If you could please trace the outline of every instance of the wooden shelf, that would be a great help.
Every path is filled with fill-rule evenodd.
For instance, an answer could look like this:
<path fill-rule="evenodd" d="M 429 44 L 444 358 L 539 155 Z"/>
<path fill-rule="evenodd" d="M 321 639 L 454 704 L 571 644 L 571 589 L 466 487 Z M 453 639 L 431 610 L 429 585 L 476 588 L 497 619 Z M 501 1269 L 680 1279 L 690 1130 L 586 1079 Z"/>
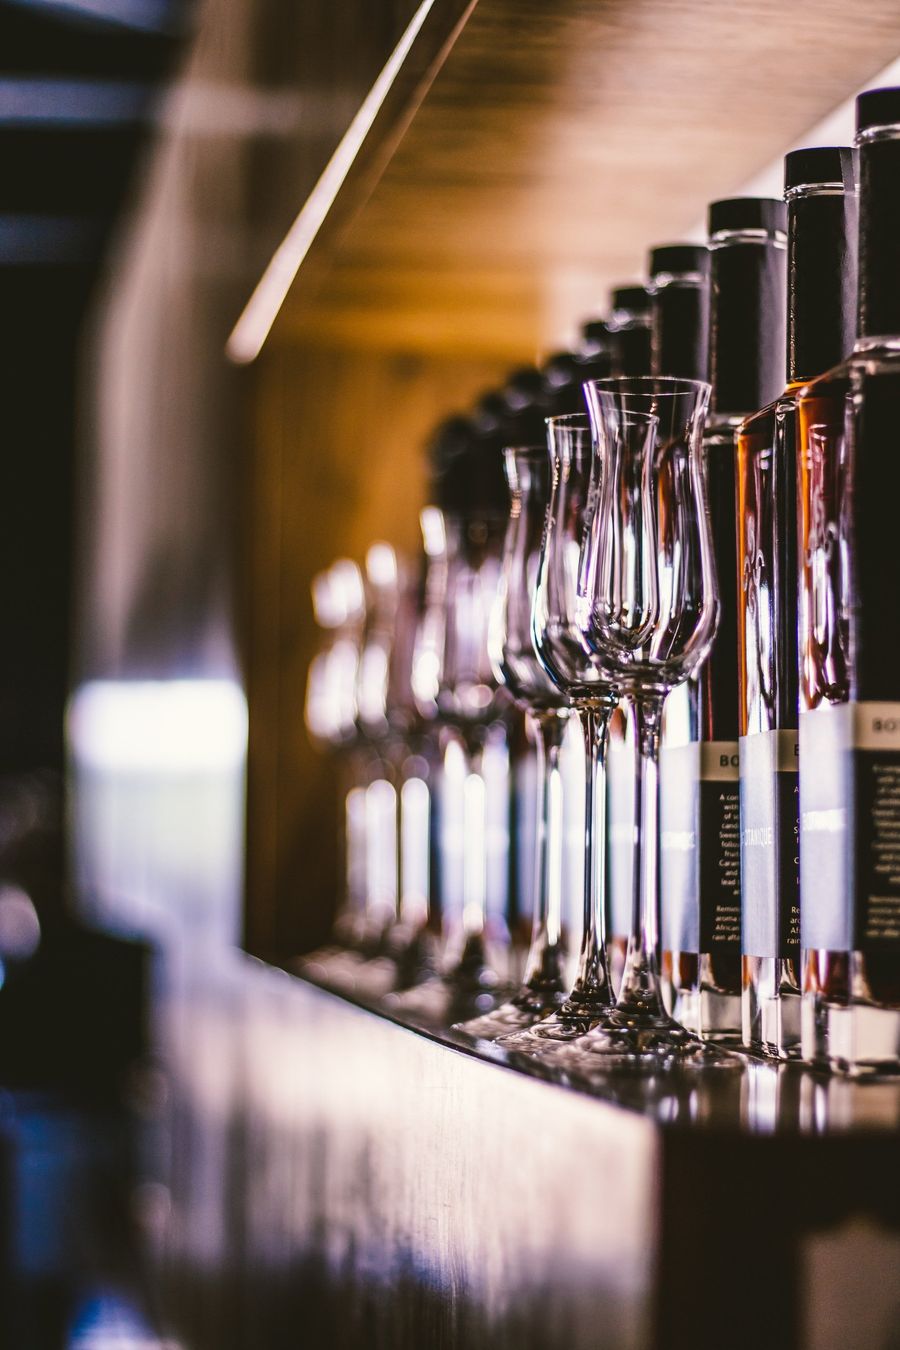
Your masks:
<path fill-rule="evenodd" d="M 678 237 L 702 216 L 709 199 L 727 197 L 900 52 L 900 11 L 891 0 L 867 0 L 851 7 L 842 0 L 753 0 L 736 6 L 717 0 L 508 0 L 479 0 L 366 204 L 338 199 L 339 226 L 357 211 L 350 229 L 327 231 L 296 279 L 276 329 L 276 338 L 434 352 L 466 350 L 516 359 L 559 340 L 572 322 L 602 307 L 608 286 L 640 276 L 648 246 Z"/>
<path fill-rule="evenodd" d="M 846 1104 L 866 1093 L 847 1084 L 821 1085 L 827 1103 L 810 1094 L 804 1127 L 786 1103 L 767 1115 L 763 1093 L 754 1098 L 741 1075 L 699 1079 L 675 1098 L 660 1078 L 631 1085 L 644 1101 L 623 1105 L 628 1084 L 595 1100 L 464 1054 L 327 992 L 249 963 L 226 988 L 206 980 L 189 1003 L 173 1090 L 191 1127 L 173 1199 L 176 1214 L 200 1181 L 228 1200 L 223 1239 L 239 1238 L 211 1286 L 209 1255 L 202 1270 L 208 1312 L 226 1306 L 230 1286 L 243 1289 L 252 1344 L 276 1344 L 289 1326 L 309 1347 L 482 1350 L 809 1350 L 886 1344 L 893 1323 L 898 1215 L 893 1173 L 896 1145 L 890 1128 L 854 1128 Z M 886 1087 L 895 1114 L 899 1089 Z"/>

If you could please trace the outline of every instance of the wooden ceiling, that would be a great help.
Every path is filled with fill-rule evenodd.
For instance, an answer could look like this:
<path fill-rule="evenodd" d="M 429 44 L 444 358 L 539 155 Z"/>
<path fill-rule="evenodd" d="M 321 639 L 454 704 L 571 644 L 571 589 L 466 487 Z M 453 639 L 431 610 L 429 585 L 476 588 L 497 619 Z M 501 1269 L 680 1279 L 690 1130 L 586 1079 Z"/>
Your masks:
<path fill-rule="evenodd" d="M 311 291 L 301 271 L 274 330 L 276 341 L 319 340 L 422 352 L 478 352 L 517 359 L 567 339 L 577 321 L 602 309 L 608 286 L 640 277 L 647 246 L 678 237 L 701 217 L 709 200 L 729 195 L 900 53 L 900 9 L 895 0 L 741 0 L 484 0 L 479 1 L 371 196 L 330 250 L 327 269 Z"/>

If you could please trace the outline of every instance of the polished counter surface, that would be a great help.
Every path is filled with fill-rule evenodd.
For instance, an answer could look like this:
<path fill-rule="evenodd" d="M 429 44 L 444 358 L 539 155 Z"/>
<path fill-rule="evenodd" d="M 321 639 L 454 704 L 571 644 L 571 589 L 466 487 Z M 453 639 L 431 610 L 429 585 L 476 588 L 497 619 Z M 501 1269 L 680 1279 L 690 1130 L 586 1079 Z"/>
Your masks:
<path fill-rule="evenodd" d="M 196 1187 L 211 1201 L 217 1188 L 202 1186 L 212 1120 L 234 1154 L 229 1171 L 243 1240 L 237 1271 L 254 1332 L 248 1339 L 195 1339 L 191 1344 L 539 1350 L 635 1347 L 889 1347 L 896 1328 L 900 1217 L 897 1156 L 900 1086 L 823 1079 L 797 1067 L 742 1061 L 733 1069 L 642 1078 L 616 1076 L 595 1096 L 502 1066 L 281 972 L 242 960 L 232 973 L 230 999 L 218 983 L 193 1008 L 179 1038 L 186 1058 L 175 1072 L 187 1136 L 173 1155 L 191 1161 L 171 1196 L 182 1243 L 168 1239 L 165 1266 L 190 1288 L 191 1231 L 201 1237 Z"/>
<path fill-rule="evenodd" d="M 900 1217 L 897 1157 L 900 1083 L 855 1084 L 739 1059 L 733 1068 L 641 1078 L 616 1075 L 592 1094 L 504 1066 L 234 952 L 198 948 L 154 967 L 150 1044 L 123 1073 L 118 1097 L 81 1091 L 78 1067 L 51 1093 L 6 1089 L 0 1114 L 3 1197 L 1 1346 L 85 1350 L 371 1350 L 750 1350 L 896 1350 Z M 106 981 L 98 966 L 95 1034 L 114 1023 L 100 996 Z"/>

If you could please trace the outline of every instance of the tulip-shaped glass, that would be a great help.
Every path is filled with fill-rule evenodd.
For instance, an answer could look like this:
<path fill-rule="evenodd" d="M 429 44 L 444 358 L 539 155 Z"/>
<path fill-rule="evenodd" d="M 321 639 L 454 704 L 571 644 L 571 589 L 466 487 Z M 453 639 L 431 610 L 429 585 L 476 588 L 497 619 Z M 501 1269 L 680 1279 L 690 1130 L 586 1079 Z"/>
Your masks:
<path fill-rule="evenodd" d="M 710 388 L 705 383 L 652 377 L 594 381 L 585 386 L 595 443 L 590 493 L 594 502 L 579 561 L 578 594 L 579 625 L 585 642 L 629 702 L 638 755 L 635 795 L 635 850 L 633 915 L 622 983 L 615 1009 L 576 1054 L 623 1055 L 642 1059 L 701 1053 L 701 1044 L 667 1014 L 663 1003 L 658 968 L 658 756 L 662 707 L 668 691 L 695 674 L 708 653 L 717 628 L 718 606 L 701 438 Z"/>
<path fill-rule="evenodd" d="M 562 920 L 563 826 L 560 757 L 570 706 L 567 696 L 551 680 L 539 662 L 533 641 L 532 605 L 551 484 L 551 461 L 546 445 L 505 449 L 504 460 L 510 492 L 510 514 L 505 534 L 500 580 L 491 617 L 488 646 L 494 673 L 525 713 L 537 752 L 540 775 L 536 834 L 536 884 L 531 940 L 522 986 L 511 999 L 487 1014 L 456 1026 L 453 1031 L 471 1041 L 490 1041 L 532 1024 L 565 1001 L 567 942 Z"/>
<path fill-rule="evenodd" d="M 577 578 L 583 538 L 589 521 L 592 444 L 590 424 L 585 415 L 569 415 L 547 419 L 552 472 L 552 487 L 532 604 L 532 635 L 539 660 L 558 690 L 578 712 L 584 738 L 586 766 L 585 795 L 583 926 L 576 980 L 567 998 L 558 1009 L 526 1030 L 512 1033 L 497 1043 L 503 1051 L 542 1060 L 554 1058 L 563 1045 L 588 1031 L 613 1004 L 604 940 L 605 918 L 605 789 L 604 758 L 609 719 L 617 704 L 618 692 L 595 656 L 585 647 L 577 623 Z"/>

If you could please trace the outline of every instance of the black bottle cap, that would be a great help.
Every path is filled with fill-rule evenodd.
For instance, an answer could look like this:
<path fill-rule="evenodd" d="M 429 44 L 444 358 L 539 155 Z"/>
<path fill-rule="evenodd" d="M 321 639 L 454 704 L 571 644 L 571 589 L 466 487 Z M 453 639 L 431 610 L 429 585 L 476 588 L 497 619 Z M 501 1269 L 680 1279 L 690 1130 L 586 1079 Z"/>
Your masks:
<path fill-rule="evenodd" d="M 507 408 L 514 414 L 532 405 L 541 398 L 544 390 L 544 380 L 539 368 L 531 366 L 514 369 L 507 377 L 503 392 Z"/>
<path fill-rule="evenodd" d="M 865 91 L 858 96 L 856 102 L 856 126 L 858 135 L 873 128 L 900 125 L 900 87 L 886 87 Z"/>
<path fill-rule="evenodd" d="M 469 444 L 474 430 L 472 420 L 460 414 L 455 414 L 446 418 L 433 429 L 427 444 L 427 452 L 430 463 L 437 469 L 444 465 L 462 449 Z"/>
<path fill-rule="evenodd" d="M 630 285 L 613 289 L 610 294 L 610 302 L 612 311 L 627 311 L 635 317 L 649 316 L 652 303 L 651 294 L 647 287 L 640 285 Z"/>
<path fill-rule="evenodd" d="M 507 446 L 541 444 L 546 438 L 545 418 L 550 411 L 546 382 L 538 367 L 520 367 L 509 374 L 503 393 L 507 413 L 502 430 L 502 445 Z"/>
<path fill-rule="evenodd" d="M 851 350 L 855 336 L 857 273 L 857 231 L 853 152 L 848 146 L 792 152 L 786 159 L 785 174 L 788 197 L 788 289 L 787 376 L 790 383 L 814 378 L 839 363 Z M 829 191 L 790 192 L 791 185 L 814 187 L 828 183 Z"/>
<path fill-rule="evenodd" d="M 705 246 L 673 245 L 654 249 L 650 255 L 651 272 L 661 280 L 653 289 L 653 307 L 651 337 L 651 374 L 706 381 L 708 368 L 710 302 L 709 297 L 709 251 Z M 679 275 L 693 278 L 689 283 L 674 281 Z M 662 277 L 671 276 L 673 280 L 662 285 Z"/>
<path fill-rule="evenodd" d="M 711 203 L 708 209 L 708 230 L 711 237 L 722 232 L 753 230 L 777 231 L 786 232 L 787 224 L 785 203 L 779 199 L 750 197 L 724 199 Z"/>
<path fill-rule="evenodd" d="M 483 394 L 477 401 L 472 417 L 475 426 L 479 433 L 483 434 L 493 431 L 500 433 L 508 415 L 506 400 L 500 391 L 490 390 Z"/>
<path fill-rule="evenodd" d="M 434 504 L 444 511 L 472 519 L 506 514 L 509 504 L 508 489 L 504 473 L 501 440 L 496 433 L 482 431 L 474 419 L 455 416 L 447 419 L 437 427 L 430 440 L 429 453 L 432 469 L 431 487 Z"/>
<path fill-rule="evenodd" d="M 611 293 L 612 313 L 610 323 L 612 374 L 619 376 L 640 376 L 649 374 L 651 369 L 651 333 L 653 294 L 646 286 L 628 286 L 615 288 Z"/>
<path fill-rule="evenodd" d="M 608 350 L 611 344 L 611 336 L 608 322 L 604 319 L 593 319 L 584 323 L 581 330 L 582 342 L 584 349 L 591 352 L 602 350 Z"/>
<path fill-rule="evenodd" d="M 859 177 L 859 242 L 858 337 L 868 339 L 900 336 L 900 185 L 900 88 L 869 91 L 858 98 L 859 128 L 857 162 Z M 864 134 L 867 130 L 895 127 L 899 130 L 869 136 Z"/>
<path fill-rule="evenodd" d="M 546 387 L 551 391 L 570 385 L 574 382 L 579 365 L 579 358 L 574 352 L 561 351 L 552 354 L 545 360 L 542 370 Z"/>
<path fill-rule="evenodd" d="M 548 415 L 555 416 L 586 412 L 586 407 L 582 387 L 587 381 L 609 377 L 611 370 L 611 360 L 607 350 L 586 353 L 558 352 L 549 357 L 543 367 L 546 392 L 545 402 L 547 406 Z"/>
<path fill-rule="evenodd" d="M 743 417 L 762 408 L 777 398 L 784 386 L 784 356 L 786 337 L 786 239 L 787 209 L 783 202 L 772 199 L 742 198 L 713 203 L 708 211 L 711 235 L 721 234 L 711 249 L 709 371 L 712 388 L 711 409 L 722 417 Z M 775 232 L 786 231 L 779 239 Z"/>
<path fill-rule="evenodd" d="M 649 253 L 648 273 L 652 278 L 664 273 L 674 275 L 699 273 L 706 275 L 709 269 L 709 250 L 705 244 L 669 244 L 655 247 Z"/>
<path fill-rule="evenodd" d="M 796 188 L 811 185 L 844 184 L 844 161 L 842 157 L 847 148 L 843 147 L 828 146 L 798 149 L 787 154 L 784 161 L 784 187 L 786 193 Z"/>

